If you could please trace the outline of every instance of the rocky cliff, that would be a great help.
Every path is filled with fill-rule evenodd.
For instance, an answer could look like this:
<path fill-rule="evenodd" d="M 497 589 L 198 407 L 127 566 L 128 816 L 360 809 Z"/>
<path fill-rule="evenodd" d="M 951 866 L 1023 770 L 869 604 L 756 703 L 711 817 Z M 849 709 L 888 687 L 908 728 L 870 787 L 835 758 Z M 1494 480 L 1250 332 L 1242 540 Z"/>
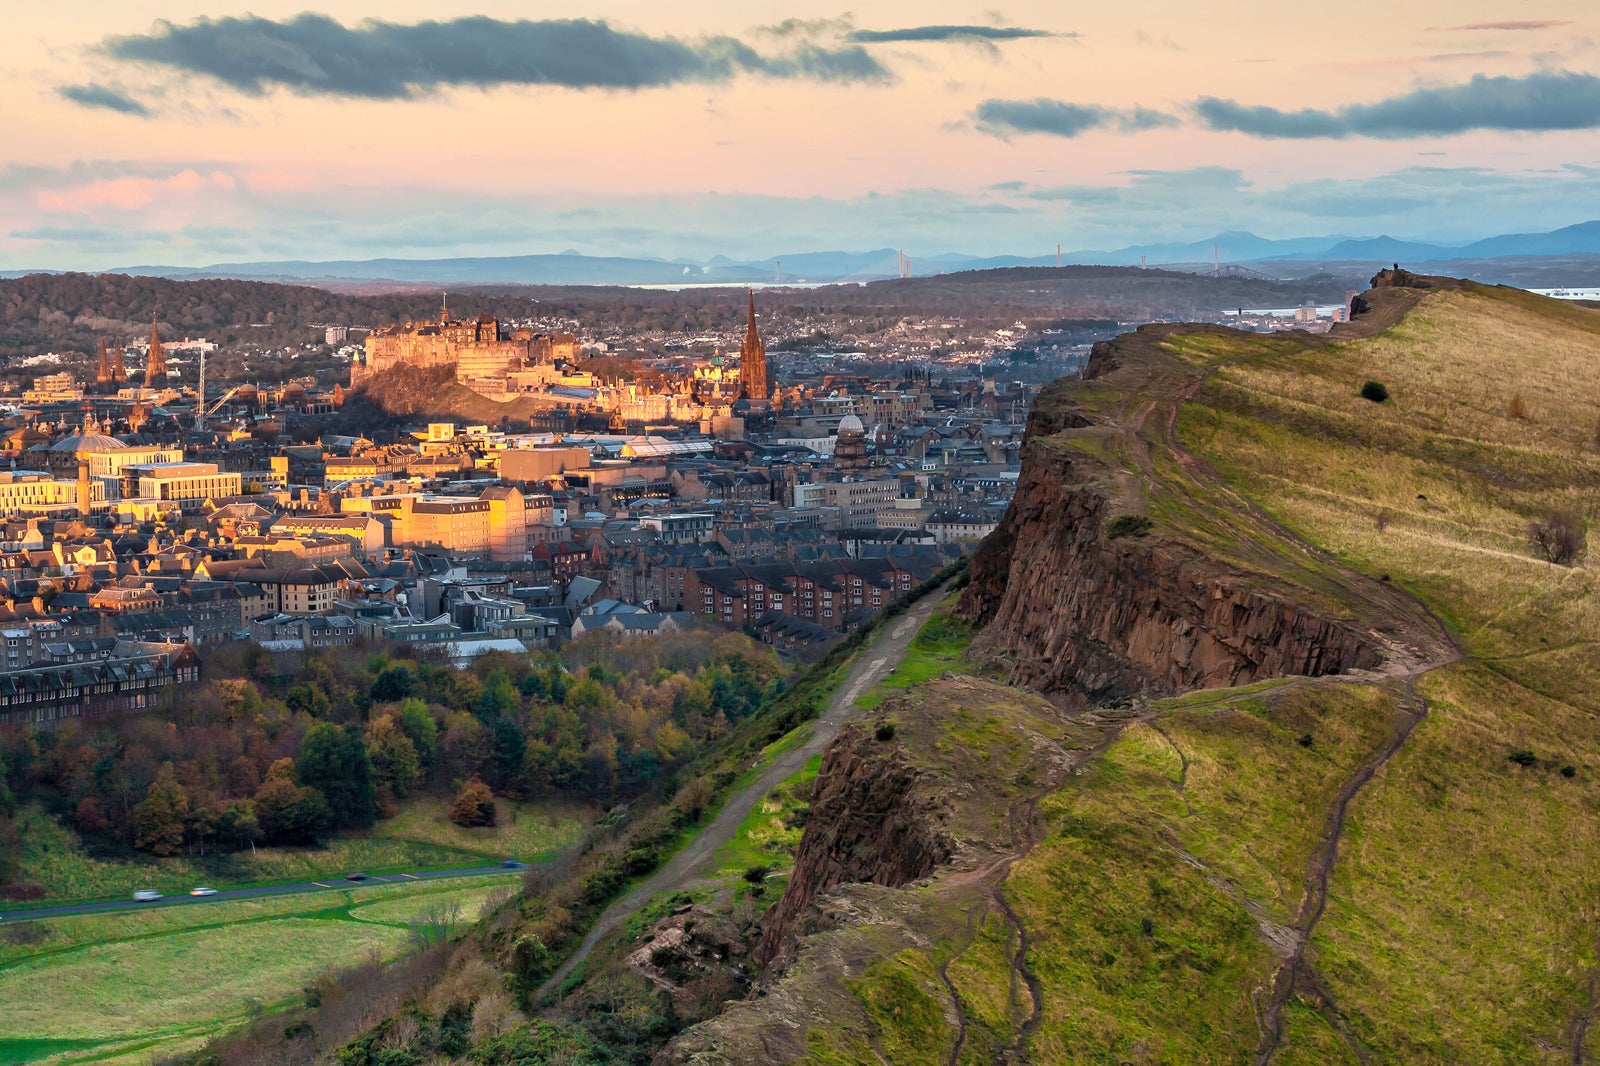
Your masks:
<path fill-rule="evenodd" d="M 1012 682 L 1073 701 L 1109 702 L 1136 694 L 1231 686 L 1284 675 L 1320 675 L 1378 666 L 1383 646 L 1372 630 L 1342 612 L 1275 574 L 1294 567 L 1269 558 L 1258 568 L 1233 566 L 1215 547 L 1218 527 L 1259 527 L 1263 519 L 1244 507 L 1196 508 L 1195 523 L 1212 527 L 1203 551 L 1195 536 L 1149 502 L 1161 492 L 1157 477 L 1139 478 L 1158 449 L 1172 448 L 1177 406 L 1204 378 L 1163 351 L 1171 342 L 1169 333 L 1159 328 L 1097 345 L 1083 381 L 1059 381 L 1042 392 L 1031 417 L 1017 492 L 1001 523 L 976 554 L 959 613 L 985 627 L 980 647 L 1008 668 Z M 1120 456 L 1115 468 L 1101 457 L 1108 453 Z M 1195 465 L 1180 453 L 1177 468 Z"/>
<path fill-rule="evenodd" d="M 824 757 L 792 875 L 781 900 L 765 914 L 759 954 L 766 970 L 756 995 L 729 1004 L 721 1015 L 681 1033 L 656 1059 L 658 1066 L 722 1066 L 792 1062 L 996 1061 L 1019 1047 L 1034 1011 L 1025 932 L 1017 925 L 1000 885 L 1009 866 L 1034 840 L 1034 807 L 1095 747 L 1102 729 L 1071 723 L 1038 695 L 967 677 L 945 677 L 885 703 L 867 724 L 841 733 Z M 982 1002 L 982 1014 L 963 1006 Z"/>
<path fill-rule="evenodd" d="M 941 827 L 946 815 L 941 799 L 917 790 L 918 772 L 900 752 L 885 755 L 885 745 L 852 726 L 827 750 L 812 797 L 808 823 L 786 891 L 763 919 L 759 963 L 782 966 L 791 952 L 795 921 L 824 892 L 843 883 L 870 883 L 894 888 L 926 876 L 949 857 L 954 843 Z"/>

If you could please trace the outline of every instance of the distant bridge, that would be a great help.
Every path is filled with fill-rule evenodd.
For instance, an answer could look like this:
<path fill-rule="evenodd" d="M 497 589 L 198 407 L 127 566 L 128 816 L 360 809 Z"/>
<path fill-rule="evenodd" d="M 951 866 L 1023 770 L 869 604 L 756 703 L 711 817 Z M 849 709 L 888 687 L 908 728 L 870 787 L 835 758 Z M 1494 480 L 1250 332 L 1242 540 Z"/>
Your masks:
<path fill-rule="evenodd" d="M 1214 278 L 1243 279 L 1271 281 L 1279 281 L 1278 277 L 1242 266 L 1233 264 L 1220 265 L 1207 272 L 1205 276 Z"/>

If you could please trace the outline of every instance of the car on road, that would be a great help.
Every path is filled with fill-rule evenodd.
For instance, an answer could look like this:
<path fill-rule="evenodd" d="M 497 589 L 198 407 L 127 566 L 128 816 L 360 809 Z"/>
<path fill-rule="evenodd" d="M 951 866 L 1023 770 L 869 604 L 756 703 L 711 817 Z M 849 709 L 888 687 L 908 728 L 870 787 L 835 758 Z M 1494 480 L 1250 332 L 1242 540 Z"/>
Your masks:
<path fill-rule="evenodd" d="M 212 896 L 217 894 L 217 890 L 209 887 L 200 886 L 191 889 L 189 893 L 192 896 L 199 897 Z"/>
<path fill-rule="evenodd" d="M 163 899 L 162 893 L 153 889 L 141 889 L 134 891 L 132 899 L 137 902 L 153 902 Z"/>
<path fill-rule="evenodd" d="M 346 875 L 345 880 L 353 882 L 361 882 L 369 879 L 369 875 L 363 872 L 353 872 Z"/>
<path fill-rule="evenodd" d="M 506 858 L 499 865 L 504 868 L 519 868 L 523 865 L 518 860 L 510 858 Z"/>

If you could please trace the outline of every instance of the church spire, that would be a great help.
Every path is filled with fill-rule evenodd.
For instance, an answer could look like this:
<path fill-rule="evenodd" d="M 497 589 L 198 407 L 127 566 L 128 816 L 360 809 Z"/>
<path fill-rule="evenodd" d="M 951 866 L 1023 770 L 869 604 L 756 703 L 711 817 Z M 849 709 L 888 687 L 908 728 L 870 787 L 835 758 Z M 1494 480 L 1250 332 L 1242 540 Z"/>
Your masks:
<path fill-rule="evenodd" d="M 106 342 L 102 338 L 99 342 L 98 364 L 96 376 L 96 384 L 102 388 L 111 384 L 113 379 Z"/>
<path fill-rule="evenodd" d="M 749 291 L 748 321 L 746 337 L 741 345 L 740 380 L 740 396 L 745 399 L 766 401 L 770 395 L 768 384 L 768 369 L 764 344 L 757 329 L 753 287 Z"/>
<path fill-rule="evenodd" d="M 163 384 L 168 374 L 163 350 L 158 334 L 157 320 L 153 314 L 145 380 L 147 386 L 154 385 L 159 379 Z"/>

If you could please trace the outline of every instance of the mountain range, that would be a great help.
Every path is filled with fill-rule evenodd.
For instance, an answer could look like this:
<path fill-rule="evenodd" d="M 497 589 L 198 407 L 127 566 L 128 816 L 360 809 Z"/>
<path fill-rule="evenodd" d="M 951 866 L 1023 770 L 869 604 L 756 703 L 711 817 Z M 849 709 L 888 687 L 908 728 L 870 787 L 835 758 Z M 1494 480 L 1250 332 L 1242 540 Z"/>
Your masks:
<path fill-rule="evenodd" d="M 482 285 L 486 284 L 666 286 L 793 283 L 833 283 L 877 280 L 899 276 L 902 258 L 896 249 L 883 248 L 860 252 L 830 251 L 789 254 L 758 260 L 739 260 L 720 255 L 706 260 L 590 256 L 575 252 L 513 256 L 424 259 L 384 258 L 359 260 L 234 262 L 195 267 L 147 264 L 113 268 L 106 273 L 186 279 L 219 278 L 289 282 L 383 282 L 407 285 Z M 1503 234 L 1467 243 L 1428 242 L 1395 238 L 1334 235 L 1273 239 L 1242 231 L 1226 231 L 1201 241 L 1155 243 L 1112 249 L 1085 249 L 1062 252 L 1061 263 L 1077 265 L 1202 265 L 1214 262 L 1255 265 L 1267 273 L 1308 272 L 1339 264 L 1364 269 L 1394 262 L 1437 265 L 1459 261 L 1580 255 L 1600 257 L 1600 219 L 1547 232 Z M 922 275 L 1011 267 L 1056 265 L 1057 256 L 978 256 L 953 252 L 911 260 L 911 273 Z"/>

